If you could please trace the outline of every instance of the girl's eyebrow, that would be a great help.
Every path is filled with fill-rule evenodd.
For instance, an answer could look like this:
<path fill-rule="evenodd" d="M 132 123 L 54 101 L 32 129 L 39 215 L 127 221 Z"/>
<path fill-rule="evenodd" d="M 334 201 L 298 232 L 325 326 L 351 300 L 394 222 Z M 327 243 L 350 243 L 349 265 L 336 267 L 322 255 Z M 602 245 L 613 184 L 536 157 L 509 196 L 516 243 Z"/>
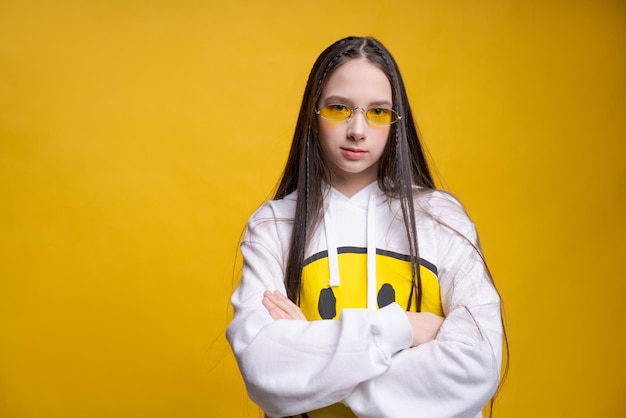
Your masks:
<path fill-rule="evenodd" d="M 390 108 L 392 107 L 392 103 L 386 100 L 383 100 L 379 101 L 375 101 L 371 103 L 370 102 L 370 107 L 383 106 Z"/>
<path fill-rule="evenodd" d="M 323 103 L 330 104 L 342 104 L 353 105 L 354 103 L 350 99 L 340 96 L 336 95 L 332 95 L 327 97 L 322 100 Z M 385 106 L 391 108 L 392 106 L 391 102 L 387 100 L 380 100 L 376 101 L 368 103 L 368 108 L 380 106 Z"/>
<path fill-rule="evenodd" d="M 344 97 L 336 95 L 334 95 L 324 98 L 323 102 L 326 103 L 333 103 L 340 104 L 338 103 L 345 104 L 351 104 L 350 100 Z"/>

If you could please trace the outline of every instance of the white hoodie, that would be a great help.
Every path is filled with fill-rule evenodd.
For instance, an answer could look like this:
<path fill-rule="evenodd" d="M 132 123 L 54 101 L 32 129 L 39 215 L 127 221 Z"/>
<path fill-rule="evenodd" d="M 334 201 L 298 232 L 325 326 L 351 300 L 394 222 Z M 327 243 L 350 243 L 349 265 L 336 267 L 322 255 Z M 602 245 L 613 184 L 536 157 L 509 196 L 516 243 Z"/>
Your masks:
<path fill-rule="evenodd" d="M 405 313 L 410 285 L 409 249 L 398 201 L 388 199 L 375 182 L 349 199 L 331 187 L 325 200 L 324 222 L 319 226 L 306 250 L 301 307 L 308 320 L 273 320 L 261 302 L 265 290 L 286 292 L 283 281 L 295 208 L 295 192 L 280 200 L 267 202 L 250 218 L 241 248 L 244 262 L 241 282 L 233 294 L 234 318 L 227 330 L 227 335 L 252 400 L 269 416 L 280 417 L 307 413 L 310 418 L 355 416 L 362 417 L 418 418 L 478 417 L 498 386 L 502 356 L 502 333 L 498 295 L 487 275 L 480 255 L 470 243 L 476 244 L 476 233 L 473 225 L 458 202 L 443 192 L 416 193 L 415 202 L 423 292 L 422 310 L 444 315 L 445 319 L 435 340 L 411 349 L 412 331 Z"/>

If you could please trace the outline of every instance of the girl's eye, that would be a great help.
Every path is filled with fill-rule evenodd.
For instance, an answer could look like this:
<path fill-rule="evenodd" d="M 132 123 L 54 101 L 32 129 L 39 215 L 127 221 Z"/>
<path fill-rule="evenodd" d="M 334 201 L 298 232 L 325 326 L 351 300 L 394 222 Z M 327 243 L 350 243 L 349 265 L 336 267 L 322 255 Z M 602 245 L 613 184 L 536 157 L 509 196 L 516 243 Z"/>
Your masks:
<path fill-rule="evenodd" d="M 322 107 L 318 112 L 321 116 L 327 119 L 334 120 L 344 120 L 349 118 L 352 113 L 351 109 L 345 105 L 341 104 L 331 104 Z"/>
<path fill-rule="evenodd" d="M 373 108 L 368 110 L 366 116 L 367 114 L 368 119 L 376 123 L 381 124 L 391 124 L 396 120 L 390 109 L 382 108 Z"/>
<path fill-rule="evenodd" d="M 331 105 L 325 106 L 326 112 L 323 112 L 322 115 L 330 119 L 341 120 L 349 118 L 352 112 L 350 108 L 345 105 L 341 104 L 335 104 Z"/>

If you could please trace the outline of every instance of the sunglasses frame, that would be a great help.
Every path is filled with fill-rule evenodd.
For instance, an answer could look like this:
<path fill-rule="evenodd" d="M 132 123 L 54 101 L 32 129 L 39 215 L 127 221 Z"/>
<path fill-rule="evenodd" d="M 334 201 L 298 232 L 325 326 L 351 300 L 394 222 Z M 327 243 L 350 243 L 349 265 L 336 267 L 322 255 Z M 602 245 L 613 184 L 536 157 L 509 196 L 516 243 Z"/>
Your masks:
<path fill-rule="evenodd" d="M 340 103 L 336 103 L 330 104 L 324 106 L 319 109 L 315 108 L 315 114 L 316 114 L 327 120 L 335 121 L 339 121 L 348 120 L 352 117 L 353 113 L 358 109 L 362 110 L 365 116 L 367 121 L 379 125 L 391 125 L 397 122 L 402 118 L 400 114 L 396 111 L 394 109 L 382 107 L 373 107 L 367 110 L 364 108 L 359 106 L 352 108 L 344 104 Z M 389 123 L 380 122 L 373 120 L 368 117 L 368 112 L 375 109 L 382 109 L 390 111 L 390 112 L 397 117 Z M 331 107 L 335 106 L 342 106 L 349 110 L 349 113 L 346 117 L 337 119 L 329 118 L 321 114 L 322 109 Z"/>

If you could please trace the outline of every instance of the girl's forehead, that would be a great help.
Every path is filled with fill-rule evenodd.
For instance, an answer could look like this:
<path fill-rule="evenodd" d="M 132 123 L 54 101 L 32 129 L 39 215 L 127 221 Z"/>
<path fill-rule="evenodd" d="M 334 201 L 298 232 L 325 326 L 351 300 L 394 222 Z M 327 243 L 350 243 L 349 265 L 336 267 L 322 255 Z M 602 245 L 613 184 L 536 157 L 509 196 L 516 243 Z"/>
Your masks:
<path fill-rule="evenodd" d="M 340 66 L 328 77 L 322 90 L 321 99 L 323 100 L 333 97 L 348 99 L 362 104 L 385 101 L 391 102 L 392 98 L 392 90 L 391 85 L 385 73 L 376 65 L 364 59 L 357 59 L 348 61 Z"/>

